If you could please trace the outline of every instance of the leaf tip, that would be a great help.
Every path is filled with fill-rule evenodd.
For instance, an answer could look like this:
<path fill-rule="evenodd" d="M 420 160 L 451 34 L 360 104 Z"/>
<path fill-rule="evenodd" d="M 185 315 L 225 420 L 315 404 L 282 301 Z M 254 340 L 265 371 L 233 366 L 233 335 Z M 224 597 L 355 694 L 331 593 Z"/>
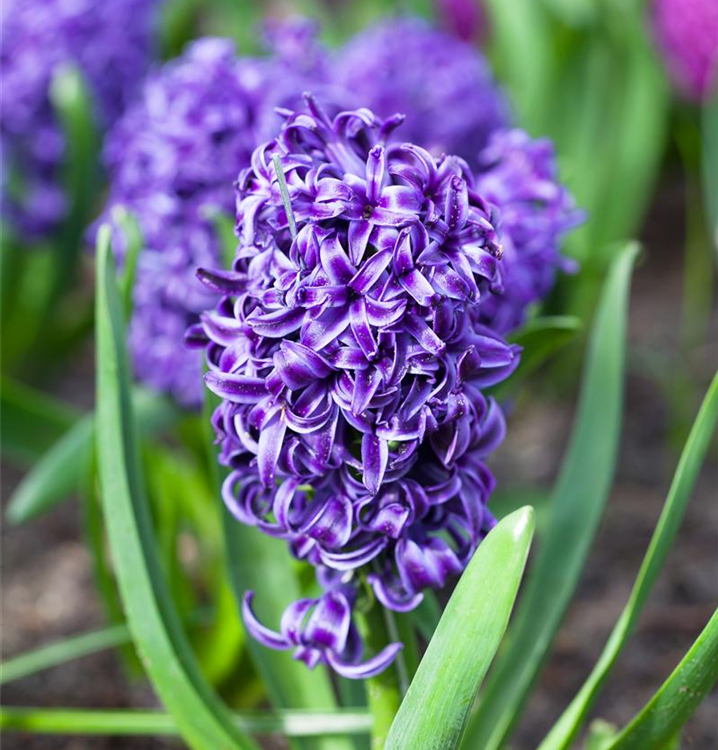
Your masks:
<path fill-rule="evenodd" d="M 515 511 L 507 518 L 510 522 L 514 539 L 517 541 L 527 535 L 530 537 L 533 535 L 535 523 L 535 512 L 532 506 L 527 505 Z"/>

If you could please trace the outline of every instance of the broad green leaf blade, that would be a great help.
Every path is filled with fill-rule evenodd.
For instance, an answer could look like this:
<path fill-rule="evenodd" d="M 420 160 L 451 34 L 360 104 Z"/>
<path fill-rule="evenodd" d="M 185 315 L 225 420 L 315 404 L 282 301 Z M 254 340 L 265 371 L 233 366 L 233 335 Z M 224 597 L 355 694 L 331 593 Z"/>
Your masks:
<path fill-rule="evenodd" d="M 532 320 L 510 337 L 510 341 L 522 347 L 521 359 L 518 368 L 507 381 L 493 388 L 490 393 L 500 401 L 513 393 L 554 354 L 575 339 L 582 327 L 580 319 L 572 316 L 547 316 Z"/>
<path fill-rule="evenodd" d="M 241 524 L 234 518 L 221 500 L 221 481 L 226 475 L 226 470 L 219 466 L 213 434 L 207 434 L 210 466 L 215 470 L 216 496 L 220 509 L 230 581 L 237 606 L 236 616 L 241 618 L 242 601 L 247 590 L 254 590 L 256 594 L 253 605 L 260 619 L 272 628 L 278 628 L 286 605 L 303 597 L 289 550 L 284 542 L 261 533 L 258 529 Z M 322 665 L 311 671 L 302 663 L 293 660 L 290 652 L 268 649 L 248 636 L 246 645 L 253 663 L 261 678 L 273 706 L 279 709 L 334 709 L 336 702 L 327 671 Z M 219 399 L 205 389 L 204 422 L 208 433 L 212 432 L 210 416 Z M 345 740 L 334 739 L 315 743 L 316 750 L 343 750 Z M 346 750 L 351 748 L 350 743 L 346 743 Z"/>
<path fill-rule="evenodd" d="M 171 714 L 155 711 L 140 710 L 50 709 L 23 707 L 0 707 L 0 728 L 4 731 L 18 731 L 36 734 L 130 736 L 176 736 L 178 732 L 177 722 Z M 232 714 L 234 723 L 245 732 L 259 734 L 280 733 L 289 737 L 316 737 L 326 735 L 366 734 L 371 729 L 371 716 L 365 711 L 353 709 L 328 712 L 308 711 L 250 711 Z"/>
<path fill-rule="evenodd" d="M 702 164 L 704 199 L 709 225 L 710 236 L 715 250 L 718 250 L 718 93 L 717 91 L 710 101 L 704 106 L 702 118 Z"/>
<path fill-rule="evenodd" d="M 255 750 L 257 746 L 235 727 L 228 710 L 214 694 L 203 678 L 185 635 L 162 574 L 142 476 L 129 388 L 129 369 L 126 357 L 122 308 L 111 255 L 109 227 L 103 226 L 98 236 L 97 261 L 97 441 L 101 495 L 106 528 L 127 621 L 147 674 L 167 709 L 171 712 L 186 743 L 195 750 L 240 749 Z"/>
<path fill-rule="evenodd" d="M 703 631 L 679 665 L 643 709 L 618 736 L 605 746 L 605 750 L 664 750 L 718 680 L 718 611 L 717 609 Z"/>
<path fill-rule="evenodd" d="M 704 401 L 682 454 L 661 515 L 629 599 L 600 657 L 587 680 L 540 746 L 538 750 L 567 750 L 573 741 L 625 644 L 634 630 L 641 612 L 670 550 L 685 512 L 693 488 L 714 432 L 718 416 L 718 375 L 716 375 Z"/>
<path fill-rule="evenodd" d="M 0 386 L 0 440 L 3 455 L 21 464 L 31 465 L 36 461 L 72 426 L 79 416 L 76 410 L 45 393 L 3 377 Z"/>
<path fill-rule="evenodd" d="M 475 696 L 504 634 L 519 586 L 533 534 L 533 512 L 531 508 L 522 508 L 501 521 L 482 542 L 454 591 L 391 729 L 387 742 L 387 750 L 451 750 L 457 747 Z"/>
<path fill-rule="evenodd" d="M 612 484 L 619 442 L 622 412 L 627 309 L 631 271 L 639 247 L 632 242 L 615 258 L 604 286 L 588 347 L 578 407 L 571 438 L 553 494 L 547 530 L 527 579 L 526 587 L 507 638 L 506 646 L 489 678 L 477 711 L 471 719 L 462 747 L 466 750 L 496 750 L 502 745 L 518 718 L 529 691 L 541 667 L 572 596 L 602 515 Z"/>
<path fill-rule="evenodd" d="M 24 523 L 48 511 L 77 491 L 92 463 L 95 435 L 94 414 L 89 414 L 76 421 L 32 467 L 24 477 L 11 497 L 6 513 L 9 522 L 15 524 Z M 166 398 L 143 389 L 134 389 L 133 394 L 133 407 L 138 419 L 138 429 L 142 435 L 149 435 L 163 429 L 179 419 L 180 413 Z"/>

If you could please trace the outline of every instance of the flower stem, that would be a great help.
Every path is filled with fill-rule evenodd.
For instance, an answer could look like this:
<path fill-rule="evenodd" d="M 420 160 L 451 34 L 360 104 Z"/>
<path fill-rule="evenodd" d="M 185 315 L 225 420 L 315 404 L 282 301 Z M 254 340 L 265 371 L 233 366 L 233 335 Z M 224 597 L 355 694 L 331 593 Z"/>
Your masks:
<path fill-rule="evenodd" d="M 371 744 L 372 750 L 383 750 L 389 730 L 402 700 L 401 669 L 398 665 L 403 658 L 400 651 L 396 662 L 381 673 L 367 680 L 366 685 L 368 706 L 373 718 L 373 724 Z M 376 653 L 386 646 L 392 639 L 389 626 L 382 607 L 377 602 L 363 617 L 364 640 L 372 652 Z M 406 675 L 405 665 L 402 673 Z"/>

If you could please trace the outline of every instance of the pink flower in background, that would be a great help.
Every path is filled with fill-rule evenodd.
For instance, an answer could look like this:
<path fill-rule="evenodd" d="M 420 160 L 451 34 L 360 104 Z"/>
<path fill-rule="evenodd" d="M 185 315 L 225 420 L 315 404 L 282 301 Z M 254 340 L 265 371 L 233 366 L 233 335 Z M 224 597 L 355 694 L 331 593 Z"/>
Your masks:
<path fill-rule="evenodd" d="M 656 37 L 669 72 L 676 84 L 685 95 L 694 100 L 700 101 L 709 97 L 716 82 L 716 74 L 718 66 L 718 0 L 655 0 L 653 21 Z"/>

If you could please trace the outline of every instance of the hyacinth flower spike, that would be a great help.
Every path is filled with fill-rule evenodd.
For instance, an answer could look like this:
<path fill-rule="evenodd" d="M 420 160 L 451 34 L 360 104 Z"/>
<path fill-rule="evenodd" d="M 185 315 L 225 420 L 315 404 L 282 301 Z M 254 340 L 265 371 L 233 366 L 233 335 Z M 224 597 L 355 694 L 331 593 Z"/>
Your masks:
<path fill-rule="evenodd" d="M 277 138 L 258 147 L 237 182 L 237 253 L 230 271 L 199 270 L 199 279 L 222 299 L 188 334 L 188 342 L 205 348 L 208 366 L 204 382 L 222 400 L 213 417 L 222 462 L 231 468 L 223 487 L 223 500 L 237 520 L 286 541 L 293 555 L 321 571 L 326 595 L 291 606 L 277 634 L 258 623 L 248 600 L 244 616 L 253 635 L 272 648 L 297 648 L 296 656 L 311 665 L 325 662 L 342 674 L 368 675 L 388 665 L 398 645 L 360 665 L 356 651 L 358 638 L 351 622 L 352 591 L 365 580 L 382 606 L 404 612 L 418 606 L 427 587 L 439 588 L 462 570 L 495 520 L 485 507 L 495 482 L 484 462 L 504 437 L 502 408 L 482 390 L 509 377 L 519 362 L 519 350 L 481 321 L 480 312 L 499 286 L 502 253 L 495 227 L 495 211 L 478 193 L 469 164 L 455 155 L 436 158 L 417 144 L 399 143 L 392 134 L 403 118 L 380 119 L 367 109 L 340 112 L 331 119 L 310 95 L 303 111 L 283 111 L 286 122 Z M 329 584 L 339 576 L 342 589 Z"/>

